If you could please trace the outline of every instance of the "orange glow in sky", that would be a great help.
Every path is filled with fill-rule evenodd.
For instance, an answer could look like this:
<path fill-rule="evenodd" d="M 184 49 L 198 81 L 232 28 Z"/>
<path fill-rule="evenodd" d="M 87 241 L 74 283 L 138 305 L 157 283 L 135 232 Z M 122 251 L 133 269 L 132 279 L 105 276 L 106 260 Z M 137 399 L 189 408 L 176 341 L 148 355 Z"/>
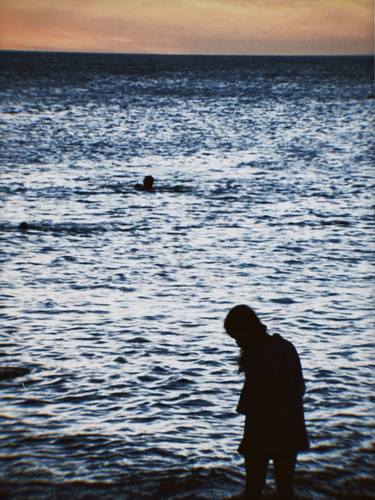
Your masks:
<path fill-rule="evenodd" d="M 216 54 L 365 54 L 373 53 L 374 44 L 373 23 L 373 0 L 65 0 L 61 2 L 46 0 L 0 0 L 0 49 L 81 51 L 143 53 Z"/>

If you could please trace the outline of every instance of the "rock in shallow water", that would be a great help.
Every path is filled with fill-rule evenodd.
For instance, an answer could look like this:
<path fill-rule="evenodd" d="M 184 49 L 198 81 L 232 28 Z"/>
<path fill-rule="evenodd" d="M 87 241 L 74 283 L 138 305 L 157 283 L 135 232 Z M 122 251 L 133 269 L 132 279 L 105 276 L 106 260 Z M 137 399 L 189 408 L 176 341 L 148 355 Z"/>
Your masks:
<path fill-rule="evenodd" d="M 0 380 L 3 380 L 17 377 L 29 374 L 31 371 L 31 369 L 23 367 L 13 367 L 10 366 L 6 367 L 0 367 Z"/>

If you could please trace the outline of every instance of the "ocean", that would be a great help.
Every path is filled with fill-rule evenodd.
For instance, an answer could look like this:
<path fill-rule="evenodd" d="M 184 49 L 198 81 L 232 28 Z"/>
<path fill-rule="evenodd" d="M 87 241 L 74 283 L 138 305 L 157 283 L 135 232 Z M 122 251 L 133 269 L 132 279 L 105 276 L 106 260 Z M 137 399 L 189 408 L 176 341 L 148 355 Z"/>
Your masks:
<path fill-rule="evenodd" d="M 278 333 L 294 343 L 300 355 L 306 381 L 305 414 L 312 448 L 299 456 L 295 489 L 304 498 L 374 498 L 374 245 L 374 96 L 372 57 L 271 57 L 167 56 L 1 52 L 0 56 L 1 184 L 1 367 L 27 367 L 30 374 L 0 381 L 0 490 L 5 498 L 196 499 L 220 500 L 239 493 L 244 485 L 244 466 L 237 449 L 243 430 L 243 417 L 235 412 L 243 380 L 237 369 L 238 348 L 223 330 L 223 321 L 230 307 L 241 302 L 253 306 L 271 333 Z M 155 192 L 138 192 L 133 186 L 151 173 L 155 179 Z M 270 470 L 267 493 L 275 489 Z M 30 224 L 27 232 L 19 229 L 21 221 Z"/>

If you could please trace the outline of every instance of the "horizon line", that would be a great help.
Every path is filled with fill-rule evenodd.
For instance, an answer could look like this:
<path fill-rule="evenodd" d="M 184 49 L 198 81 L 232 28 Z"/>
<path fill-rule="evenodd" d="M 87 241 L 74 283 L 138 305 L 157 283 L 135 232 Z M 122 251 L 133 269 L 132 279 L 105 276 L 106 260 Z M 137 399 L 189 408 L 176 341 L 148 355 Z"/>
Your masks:
<path fill-rule="evenodd" d="M 235 53 L 166 53 L 141 52 L 99 51 L 80 50 L 48 49 L 4 49 L 0 48 L 0 53 L 8 52 L 21 53 L 59 54 L 97 55 L 113 55 L 136 56 L 159 56 L 174 57 L 178 56 L 183 57 L 371 57 L 375 58 L 375 53 L 304 53 L 251 53 L 247 54 Z"/>

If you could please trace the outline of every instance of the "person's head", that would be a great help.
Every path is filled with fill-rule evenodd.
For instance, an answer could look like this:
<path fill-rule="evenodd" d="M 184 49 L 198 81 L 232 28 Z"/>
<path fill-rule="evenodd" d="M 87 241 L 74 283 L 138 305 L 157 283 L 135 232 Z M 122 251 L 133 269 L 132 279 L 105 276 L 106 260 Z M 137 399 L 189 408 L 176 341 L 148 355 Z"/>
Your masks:
<path fill-rule="evenodd" d="M 236 343 L 240 348 L 244 348 L 248 345 L 255 342 L 264 337 L 267 332 L 267 328 L 261 322 L 253 309 L 245 305 L 237 305 L 230 310 L 225 319 L 224 323 L 224 327 L 228 335 L 235 339 Z"/>
<path fill-rule="evenodd" d="M 145 190 L 151 191 L 153 188 L 154 179 L 152 175 L 148 175 L 144 177 L 143 183 Z"/>
<path fill-rule="evenodd" d="M 29 227 L 28 223 L 26 222 L 21 222 L 18 227 L 21 232 L 25 232 L 28 231 Z"/>

